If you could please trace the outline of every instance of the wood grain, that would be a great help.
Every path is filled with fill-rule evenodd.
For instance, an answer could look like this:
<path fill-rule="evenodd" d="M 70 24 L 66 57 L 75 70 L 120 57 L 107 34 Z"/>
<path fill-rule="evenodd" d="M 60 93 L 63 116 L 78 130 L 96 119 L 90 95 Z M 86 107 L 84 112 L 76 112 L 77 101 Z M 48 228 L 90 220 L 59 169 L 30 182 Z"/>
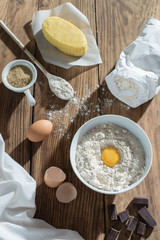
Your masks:
<path fill-rule="evenodd" d="M 30 24 L 33 14 L 38 10 L 51 9 L 63 3 L 67 2 L 67 0 L 15 0 L 11 1 L 8 0 L 4 1 L 0 1 L 0 10 L 1 18 L 11 30 L 35 56 L 50 73 L 60 76 L 64 78 L 71 83 L 76 93 L 75 101 L 64 102 L 53 96 L 48 86 L 47 78 L 37 68 L 38 74 L 37 81 L 34 88 L 31 90 L 34 95 L 37 102 L 35 107 L 31 108 L 23 94 L 17 94 L 6 89 L 1 82 L 0 87 L 0 101 L 2 103 L 0 114 L 0 131 L 6 143 L 6 151 L 30 173 L 37 182 L 37 189 L 36 200 L 37 208 L 36 217 L 44 220 L 57 228 L 66 228 L 78 231 L 85 240 L 107 240 L 107 234 L 111 226 L 121 230 L 118 240 L 133 239 L 141 239 L 136 235 L 126 232 L 124 225 L 116 222 L 110 222 L 108 214 L 108 205 L 114 202 L 117 206 L 118 212 L 128 208 L 133 215 L 137 215 L 137 209 L 133 208 L 131 202 L 134 196 L 148 196 L 150 201 L 149 209 L 157 221 L 158 225 L 152 232 L 148 231 L 144 239 L 155 240 L 160 240 L 160 233 L 159 229 L 160 217 L 159 211 L 160 207 L 159 194 L 160 196 L 160 183 L 159 179 L 160 165 L 159 161 L 160 157 L 159 147 L 160 125 L 160 115 L 159 106 L 160 98 L 159 94 L 150 101 L 135 109 L 133 109 L 116 99 L 109 91 L 105 82 L 105 76 L 112 71 L 119 57 L 120 52 L 128 45 L 135 40 L 149 17 L 154 17 L 160 20 L 160 0 L 135 0 L 131 1 L 123 0 L 75 0 L 69 1 L 76 7 L 88 18 L 102 58 L 103 64 L 89 67 L 73 67 L 67 70 L 48 64 L 44 61 L 34 40 Z M 105 114 L 117 114 L 128 117 L 138 123 L 145 131 L 149 137 L 152 144 L 153 152 L 153 162 L 151 170 L 145 180 L 138 186 L 132 190 L 126 193 L 118 195 L 103 195 L 90 190 L 79 181 L 73 172 L 70 163 L 69 152 L 72 139 L 75 133 L 82 124 L 93 117 Z M 78 191 L 78 195 L 77 199 L 69 204 L 64 204 L 57 202 L 55 194 L 57 190 L 49 188 L 44 184 L 43 177 L 46 169 L 51 166 L 61 167 L 67 176 L 66 180 L 74 184 Z M 27 59 L 26 55 L 16 45 L 2 29 L 0 29 L 0 42 L 1 60 L 0 58 L 1 73 L 5 65 L 10 61 L 19 58 Z M 50 136 L 41 143 L 31 143 L 26 138 L 27 130 L 31 123 L 40 119 L 49 119 L 53 124 L 53 130 Z"/>
<path fill-rule="evenodd" d="M 160 3 L 159 1 L 148 1 L 131 1 L 133 2 L 125 1 L 96 1 L 97 31 L 99 47 L 103 61 L 103 64 L 99 66 L 100 78 L 100 96 L 104 96 L 104 91 L 101 91 L 105 84 L 104 81 L 105 76 L 113 69 L 115 64 L 119 57 L 120 52 L 133 41 L 135 40 L 147 20 L 150 16 L 160 19 L 159 9 Z M 159 96 L 157 96 L 151 101 L 135 109 L 133 109 L 127 106 L 113 97 L 106 87 L 106 91 L 104 99 L 102 100 L 101 109 L 102 114 L 119 114 L 130 118 L 136 122 L 145 130 L 149 137 L 153 148 L 153 162 L 151 170 L 146 179 L 137 187 L 131 191 L 120 195 L 115 195 L 114 202 L 117 206 L 119 212 L 125 210 L 126 208 L 133 209 L 131 202 L 134 196 L 148 196 L 150 199 L 149 209 L 159 223 L 160 222 L 159 213 L 159 202 L 157 197 L 160 194 L 158 186 L 159 179 L 158 174 L 160 170 L 158 161 L 159 157 L 159 152 L 157 146 L 158 134 L 160 121 L 158 115 L 159 111 L 156 106 L 158 106 Z M 138 237 L 130 234 L 119 224 L 111 223 L 109 219 L 108 212 L 106 211 L 106 227 L 108 231 L 111 225 L 121 229 L 122 229 L 118 239 L 138 239 Z M 151 230 L 146 233 L 145 239 L 159 239 L 159 233 L 156 229 L 151 234 Z M 110 197 L 106 196 L 105 197 L 106 210 L 110 201 Z M 107 25 L 102 25 L 101 16 L 103 16 L 104 22 Z M 131 214 L 137 215 L 136 209 Z M 154 131 L 156 127 L 158 131 Z M 156 187 L 152 189 L 154 185 Z"/>
<path fill-rule="evenodd" d="M 83 123 L 90 118 L 97 115 L 97 110 L 87 115 L 89 116 L 82 116 L 81 111 L 79 111 L 80 104 L 73 104 L 70 102 L 66 103 L 52 96 L 47 86 L 47 89 L 43 90 L 46 93 L 41 92 L 36 87 L 35 96 L 37 100 L 37 104 L 35 107 L 34 121 L 40 118 L 47 118 L 53 122 L 54 130 L 50 137 L 45 141 L 44 141 L 33 157 L 32 164 L 32 169 L 33 175 L 37 182 L 38 187 L 37 190 L 37 205 L 40 206 L 37 210 L 36 217 L 42 218 L 51 224 L 58 228 L 66 228 L 76 230 L 86 239 L 96 239 L 98 234 L 104 231 L 104 225 L 103 221 L 104 217 L 103 210 L 103 196 L 88 190 L 77 178 L 72 171 L 69 159 L 69 152 L 70 144 L 74 134 Z M 96 105 L 98 96 L 95 92 L 98 84 L 98 75 L 97 66 L 89 67 L 76 67 L 66 70 L 57 67 L 53 67 L 48 64 L 45 67 L 53 74 L 58 75 L 64 78 L 70 82 L 76 92 L 77 101 L 79 101 L 87 95 L 91 95 L 88 100 L 84 101 L 85 106 L 86 105 L 92 102 Z M 43 180 L 44 171 L 51 166 L 57 166 L 63 169 L 67 176 L 66 181 L 69 181 L 73 183 L 77 189 L 78 193 L 77 200 L 68 205 L 59 203 L 56 199 L 55 194 L 55 189 L 49 189 L 44 185 Z M 94 9 L 94 1 L 87 1 L 84 6 L 81 1 L 72 1 L 73 4 L 88 17 L 94 33 L 96 32 L 95 23 L 95 11 L 90 11 L 90 9 Z M 60 1 L 40 1 L 39 9 L 50 9 L 59 5 Z M 49 118 L 47 114 L 52 114 L 57 107 L 63 114 L 56 113 L 54 117 Z M 39 98 L 44 98 L 45 103 L 43 109 L 40 107 L 41 101 Z M 42 75 L 39 80 L 41 81 L 46 81 Z M 48 212 L 51 215 L 48 217 Z M 37 56 L 39 60 L 39 55 L 37 55 Z M 97 218 L 94 216 L 100 216 Z M 46 82 L 44 82 L 46 87 Z"/>
<path fill-rule="evenodd" d="M 31 146 L 29 142 L 26 138 L 26 131 L 32 120 L 32 110 L 27 101 L 24 94 L 19 94 L 9 91 L 1 82 L 0 87 L 0 101 L 2 106 L 0 114 L 1 123 L 0 127 L 0 131 L 5 141 L 6 147 L 6 151 L 29 172 L 30 170 L 30 156 Z M 32 3 L 32 1 L 0 1 L 0 9 L 1 18 L 4 22 L 19 39 L 26 45 L 30 42 L 28 49 L 34 53 L 34 46 L 35 48 L 34 39 L 31 43 L 26 33 L 25 28 L 32 18 L 34 11 L 36 11 L 36 4 Z M 0 58 L 1 73 L 6 64 L 11 61 L 17 59 L 27 59 L 26 56 L 22 51 L 4 31 L 3 29 L 0 29 L 0 38 L 1 60 Z M 32 12 L 30 10 L 32 5 Z"/>

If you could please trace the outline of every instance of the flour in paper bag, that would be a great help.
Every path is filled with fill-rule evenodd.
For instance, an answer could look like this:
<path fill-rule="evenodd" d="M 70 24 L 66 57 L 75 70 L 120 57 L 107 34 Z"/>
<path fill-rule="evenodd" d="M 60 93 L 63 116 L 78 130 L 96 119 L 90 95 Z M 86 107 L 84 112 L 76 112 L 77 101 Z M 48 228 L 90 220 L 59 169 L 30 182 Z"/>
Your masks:
<path fill-rule="evenodd" d="M 109 89 L 112 93 L 117 98 L 131 107 L 137 107 L 151 99 L 159 92 L 160 88 L 160 79 L 159 81 L 160 73 L 159 67 L 160 61 L 160 45 L 156 43 L 159 41 L 160 43 L 160 21 L 153 18 L 150 18 L 144 27 L 141 33 L 138 38 L 125 49 L 121 52 L 120 57 L 114 69 L 105 79 Z"/>

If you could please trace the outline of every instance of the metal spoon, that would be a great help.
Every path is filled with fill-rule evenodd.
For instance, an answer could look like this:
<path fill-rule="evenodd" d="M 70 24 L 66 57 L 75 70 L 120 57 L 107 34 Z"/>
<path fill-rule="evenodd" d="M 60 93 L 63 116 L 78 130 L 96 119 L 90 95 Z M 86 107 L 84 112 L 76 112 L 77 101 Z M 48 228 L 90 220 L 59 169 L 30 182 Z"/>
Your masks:
<path fill-rule="evenodd" d="M 36 65 L 44 74 L 48 80 L 51 91 L 59 98 L 63 100 L 68 100 L 73 97 L 74 93 L 74 91 L 71 85 L 64 79 L 60 77 L 50 74 L 41 64 L 26 48 L 21 42 L 10 30 L 4 23 L 1 19 L 0 21 L 0 25 L 9 35 L 17 44 L 25 53 Z"/>

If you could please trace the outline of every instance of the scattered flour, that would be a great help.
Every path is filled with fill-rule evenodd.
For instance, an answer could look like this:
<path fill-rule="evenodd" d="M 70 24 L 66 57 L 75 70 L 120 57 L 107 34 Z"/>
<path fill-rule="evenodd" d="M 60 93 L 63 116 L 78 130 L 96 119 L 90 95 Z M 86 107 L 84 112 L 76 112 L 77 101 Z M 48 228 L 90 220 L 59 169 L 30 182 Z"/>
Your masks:
<path fill-rule="evenodd" d="M 105 111 L 102 109 L 112 107 L 116 98 L 108 98 L 108 93 L 104 85 L 97 85 L 97 88 L 101 88 L 101 98 L 102 99 L 98 98 L 96 104 L 92 99 L 92 93 L 90 89 L 89 90 L 88 85 L 84 85 L 84 88 L 85 96 L 80 98 L 78 96 L 78 91 L 76 92 L 75 90 L 73 97 L 65 104 L 63 108 L 60 108 L 60 106 L 58 102 L 58 98 L 55 102 L 53 102 L 53 98 L 50 98 L 49 101 L 48 109 L 46 109 L 46 111 L 42 113 L 42 118 L 45 118 L 44 117 L 53 122 L 54 125 L 54 120 L 58 121 L 60 125 L 60 131 L 59 131 L 55 128 L 54 128 L 52 132 L 55 137 L 59 132 L 60 132 L 61 132 L 61 136 L 64 137 L 65 136 L 68 140 L 72 135 L 72 131 L 69 131 L 68 124 L 75 122 L 77 118 L 77 116 L 84 118 L 84 121 L 88 121 L 91 117 L 91 113 L 97 116 L 102 114 Z M 119 102 L 120 107 L 124 108 L 129 111 L 130 107 L 129 106 L 121 102 Z M 40 86 L 44 87 L 44 83 L 43 82 L 39 82 Z M 67 121 L 63 121 L 65 117 Z M 71 110 L 74 108 L 74 111 Z"/>
<path fill-rule="evenodd" d="M 121 127 L 111 123 L 107 123 L 98 126 L 85 134 L 82 138 L 80 142 L 77 147 L 76 156 L 76 162 L 77 168 L 83 178 L 90 184 L 100 189 L 111 191 L 118 191 L 125 188 L 133 183 L 141 177 L 144 171 L 145 163 L 144 151 L 142 146 L 138 139 L 135 136 L 125 129 Z M 110 146 L 115 147 L 119 152 L 121 157 L 120 162 L 111 168 L 105 165 L 101 159 L 101 151 L 105 148 Z"/>

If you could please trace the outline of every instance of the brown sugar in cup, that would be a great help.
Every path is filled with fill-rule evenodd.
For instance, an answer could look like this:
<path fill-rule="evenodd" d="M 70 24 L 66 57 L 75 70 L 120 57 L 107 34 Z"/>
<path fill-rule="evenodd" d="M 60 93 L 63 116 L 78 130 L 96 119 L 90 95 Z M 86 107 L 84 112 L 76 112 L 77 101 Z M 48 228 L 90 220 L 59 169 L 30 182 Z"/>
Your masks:
<path fill-rule="evenodd" d="M 22 88 L 26 86 L 31 82 L 32 78 L 32 74 L 31 70 L 27 67 L 23 65 L 18 65 L 10 69 L 9 73 L 8 71 L 7 79 L 9 84 L 16 88 Z"/>
<path fill-rule="evenodd" d="M 63 171 L 63 170 L 57 167 L 53 166 L 53 167 L 48 168 L 45 173 L 44 176 L 44 181 L 48 187 L 55 188 L 59 186 L 60 184 L 64 182 L 66 178 L 66 174 Z"/>
<path fill-rule="evenodd" d="M 2 72 L 2 81 L 5 86 L 10 90 L 17 93 L 24 93 L 26 96 L 30 105 L 30 106 L 34 106 L 37 103 L 31 94 L 29 89 L 33 86 L 36 81 L 37 77 L 37 71 L 34 65 L 30 62 L 23 59 L 18 59 L 8 63 L 5 67 Z"/>

